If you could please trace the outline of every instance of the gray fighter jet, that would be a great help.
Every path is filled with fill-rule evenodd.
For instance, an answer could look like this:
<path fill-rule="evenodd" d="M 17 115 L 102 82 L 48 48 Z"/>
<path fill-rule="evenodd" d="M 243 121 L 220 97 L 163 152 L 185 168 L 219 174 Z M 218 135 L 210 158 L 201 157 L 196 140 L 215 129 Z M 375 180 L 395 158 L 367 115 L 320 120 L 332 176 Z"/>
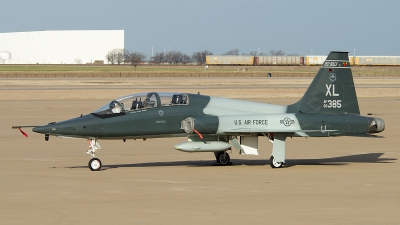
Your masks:
<path fill-rule="evenodd" d="M 273 144 L 270 164 L 272 168 L 281 168 L 285 163 L 285 141 L 287 137 L 321 137 L 344 136 L 371 136 L 384 130 L 385 124 L 382 119 L 365 116 L 361 116 L 347 52 L 331 52 L 302 98 L 294 104 L 285 106 L 214 97 L 197 94 L 181 93 L 161 93 L 157 92 L 133 94 L 112 101 L 90 114 L 60 122 L 54 122 L 44 126 L 36 126 L 31 130 L 45 135 L 45 141 L 49 140 L 49 136 L 80 138 L 88 139 L 90 144 L 88 152 L 91 156 L 88 166 L 93 171 L 101 170 L 101 160 L 95 157 L 95 152 L 100 148 L 99 139 L 115 139 L 120 140 L 171 137 L 187 137 L 188 141 L 174 145 L 175 149 L 186 152 L 214 152 L 218 164 L 225 165 L 230 164 L 230 157 L 227 151 L 233 148 L 237 150 L 242 154 L 258 155 L 258 137 L 268 138 Z M 20 129 L 25 126 L 14 126 Z"/>

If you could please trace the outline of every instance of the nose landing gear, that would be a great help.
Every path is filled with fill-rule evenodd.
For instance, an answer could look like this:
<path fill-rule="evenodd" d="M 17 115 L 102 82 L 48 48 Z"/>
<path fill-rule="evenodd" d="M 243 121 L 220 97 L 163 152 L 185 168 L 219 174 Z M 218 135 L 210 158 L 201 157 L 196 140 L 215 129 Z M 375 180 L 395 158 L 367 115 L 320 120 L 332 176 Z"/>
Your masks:
<path fill-rule="evenodd" d="M 96 158 L 95 156 L 95 152 L 100 149 L 101 149 L 101 147 L 97 139 L 90 139 L 89 142 L 89 149 L 86 153 L 91 155 L 91 158 L 88 164 L 89 169 L 92 171 L 99 171 L 101 168 L 102 164 L 100 160 L 101 159 Z"/>
<path fill-rule="evenodd" d="M 96 171 L 100 170 L 100 169 L 102 165 L 101 161 L 97 158 L 94 158 L 90 159 L 90 160 L 88 164 L 90 170 L 92 171 Z"/>

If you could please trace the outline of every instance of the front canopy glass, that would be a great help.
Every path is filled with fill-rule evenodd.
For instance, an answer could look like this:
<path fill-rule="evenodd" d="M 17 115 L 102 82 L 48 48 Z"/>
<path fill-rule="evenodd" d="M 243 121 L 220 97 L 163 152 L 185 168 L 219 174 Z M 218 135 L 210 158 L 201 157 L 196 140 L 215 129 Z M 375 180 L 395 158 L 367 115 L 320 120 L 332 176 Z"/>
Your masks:
<path fill-rule="evenodd" d="M 188 95 L 184 93 L 179 93 L 157 92 L 151 92 L 147 93 L 140 93 L 128 95 L 112 101 L 92 113 L 97 114 L 123 114 L 129 111 L 139 110 L 143 110 L 151 108 L 155 108 L 168 106 L 179 105 L 187 105 L 189 102 Z"/>

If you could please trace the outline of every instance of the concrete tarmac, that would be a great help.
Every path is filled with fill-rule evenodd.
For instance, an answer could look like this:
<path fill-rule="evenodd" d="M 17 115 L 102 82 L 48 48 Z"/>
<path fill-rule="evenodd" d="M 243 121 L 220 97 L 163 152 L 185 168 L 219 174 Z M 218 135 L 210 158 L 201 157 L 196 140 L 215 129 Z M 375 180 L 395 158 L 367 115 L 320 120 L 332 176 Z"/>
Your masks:
<path fill-rule="evenodd" d="M 75 99 L 71 92 L 71 97 L 63 96 L 61 100 L 55 96 L 44 99 L 39 98 L 0 100 L 0 149 L 0 224 L 157 224 L 394 224 L 399 224 L 400 210 L 399 118 L 400 98 L 398 90 L 395 97 L 358 98 L 362 114 L 370 113 L 385 120 L 387 129 L 377 138 L 344 137 L 326 138 L 287 138 L 287 168 L 273 169 L 268 165 L 272 144 L 260 136 L 260 156 L 244 156 L 233 150 L 231 154 L 232 166 L 215 166 L 213 153 L 185 153 L 174 150 L 173 145 L 186 140 L 182 138 L 175 138 L 117 141 L 100 141 L 102 148 L 96 155 L 103 161 L 102 171 L 92 172 L 87 167 L 90 156 L 85 154 L 88 148 L 88 140 L 50 137 L 49 142 L 44 141 L 44 136 L 25 129 L 30 138 L 23 137 L 18 130 L 12 130 L 11 125 L 40 125 L 89 113 L 108 102 L 103 99 Z M 296 102 L 294 98 L 252 99 L 263 102 L 286 104 Z M 14 92 L 2 89 L 1 94 L 11 96 Z M 87 89 L 87 96 L 92 95 L 92 89 Z"/>

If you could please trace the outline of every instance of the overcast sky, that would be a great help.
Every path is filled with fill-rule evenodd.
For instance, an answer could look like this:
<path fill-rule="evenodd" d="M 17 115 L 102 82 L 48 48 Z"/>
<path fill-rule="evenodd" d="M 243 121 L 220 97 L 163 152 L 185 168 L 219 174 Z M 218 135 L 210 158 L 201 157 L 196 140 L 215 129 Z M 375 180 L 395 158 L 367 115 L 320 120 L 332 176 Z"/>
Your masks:
<path fill-rule="evenodd" d="M 35 0 L 0 0 L 0 32 L 40 31 L 45 30 L 94 30 L 98 29 L 113 30 L 125 29 L 125 48 L 130 51 L 136 51 L 151 56 L 151 46 L 154 46 L 154 52 L 173 50 L 189 54 L 207 49 L 215 54 L 222 54 L 229 50 L 237 48 L 240 54 L 258 51 L 267 53 L 271 50 L 282 50 L 289 54 L 294 53 L 302 55 L 326 55 L 332 50 L 349 51 L 352 56 L 355 48 L 356 55 L 400 55 L 400 1 L 396 0 L 377 1 L 373 0 L 354 1 L 350 0 L 323 1 L 313 0 L 253 0 L 249 1 L 207 0 L 133 0 L 129 1 L 117 0 L 109 1 L 75 0 L 62 1 L 52 0 L 45 1 Z"/>

